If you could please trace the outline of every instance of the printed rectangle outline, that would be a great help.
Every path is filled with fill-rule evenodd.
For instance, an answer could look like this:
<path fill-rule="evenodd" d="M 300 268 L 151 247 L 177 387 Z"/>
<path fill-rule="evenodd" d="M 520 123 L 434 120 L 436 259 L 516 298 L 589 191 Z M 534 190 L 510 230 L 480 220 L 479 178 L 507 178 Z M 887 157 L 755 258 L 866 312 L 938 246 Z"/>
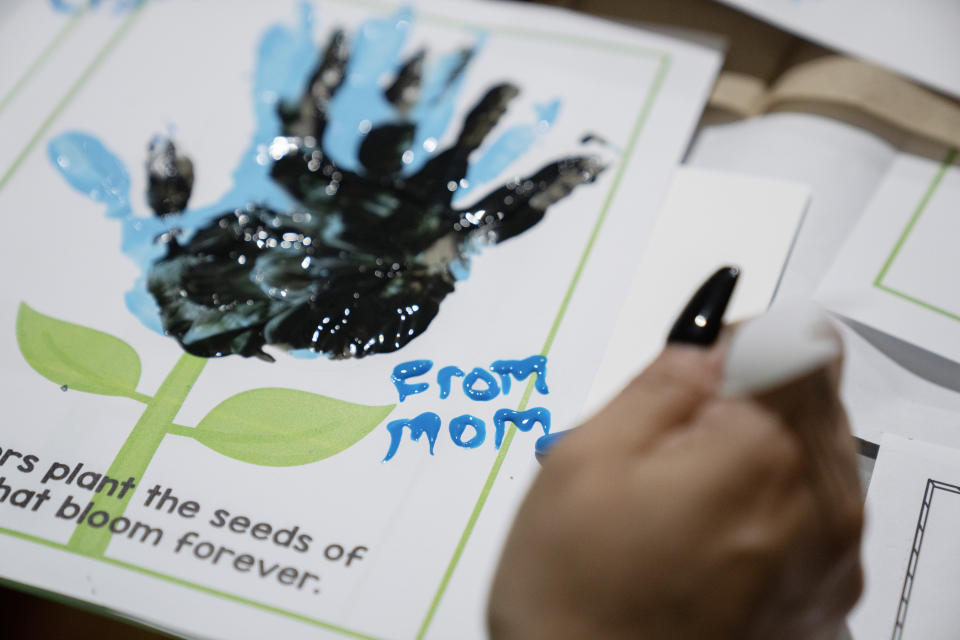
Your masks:
<path fill-rule="evenodd" d="M 83 87 L 96 73 L 105 60 L 112 56 L 116 48 L 129 32 L 142 14 L 148 3 L 136 6 L 111 34 L 102 48 L 98 50 L 90 62 L 74 80 L 66 92 L 57 102 L 32 135 L 26 144 L 18 153 L 7 169 L 0 176 L 0 191 L 8 184 L 19 170 L 33 150 L 40 146 L 40 140 L 73 100 Z"/>
<path fill-rule="evenodd" d="M 558 32 L 464 21 L 426 12 L 419 12 L 424 21 L 458 28 L 471 27 L 515 37 L 528 37 L 626 54 L 655 59 L 656 71 L 635 119 L 622 154 L 624 161 L 619 164 L 550 329 L 540 354 L 546 356 L 550 350 L 620 185 L 645 125 L 672 66 L 672 56 L 668 51 L 630 45 L 582 36 L 573 37 Z M 302 622 L 350 637 L 366 640 L 381 639 L 291 611 L 222 591 L 144 567 L 105 556 L 87 557 L 92 560 L 98 561 Z M 29 152 L 84 86 L 96 73 L 103 62 L 115 52 L 117 46 L 150 3 L 144 3 L 131 13 L 111 36 L 89 65 L 74 82 L 31 138 L 30 142 L 0 180 L 0 189 L 8 183 Z M 440 582 L 415 638 L 421 640 L 429 629 L 446 589 L 481 513 L 515 435 L 516 427 L 511 425 Z M 0 526 L 0 534 L 20 539 L 74 554 L 66 545 Z M 397 5 L 377 0 L 333 0 L 353 5 L 361 4 L 383 8 Z M 517 410 L 525 410 L 534 387 L 535 377 L 531 375 Z M 96 605 L 66 596 L 70 601 L 95 610 L 101 609 Z M 34 589 L 24 583 L 23 589 Z"/>
<path fill-rule="evenodd" d="M 80 8 L 71 15 L 44 46 L 34 59 L 30 61 L 8 90 L 0 98 L 0 115 L 14 101 L 35 76 L 47 63 L 58 49 L 89 14 L 89 5 Z"/>
<path fill-rule="evenodd" d="M 895 260 L 942 181 L 948 169 L 952 165 L 958 154 L 958 148 L 951 148 L 947 152 L 941 164 L 897 240 L 873 283 L 874 287 L 918 306 L 956 321 L 960 322 L 960 314 L 954 313 L 887 285 L 883 281 Z"/>
<path fill-rule="evenodd" d="M 911 548 L 910 556 L 907 563 L 903 585 L 891 636 L 891 640 L 902 640 L 906 617 L 913 586 L 915 582 L 918 563 L 924 535 L 929 519 L 932 508 L 934 494 L 938 489 L 960 495 L 960 486 L 928 478 L 925 489 Z"/>

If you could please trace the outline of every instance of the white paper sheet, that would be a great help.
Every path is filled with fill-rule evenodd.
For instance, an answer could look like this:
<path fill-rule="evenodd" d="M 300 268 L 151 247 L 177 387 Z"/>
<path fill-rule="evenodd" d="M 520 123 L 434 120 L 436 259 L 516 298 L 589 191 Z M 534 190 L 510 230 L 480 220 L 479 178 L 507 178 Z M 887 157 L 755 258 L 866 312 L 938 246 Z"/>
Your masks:
<path fill-rule="evenodd" d="M 17 86 L 29 79 L 29 72 L 39 67 L 62 42 L 77 25 L 71 23 L 80 22 L 82 17 L 79 13 L 67 13 L 53 10 L 47 2 L 31 2 L 27 0 L 9 0 L 0 6 L 0 58 L 5 62 L 0 69 L 0 106 L 5 105 L 16 91 Z"/>
<path fill-rule="evenodd" d="M 900 154 L 890 144 L 864 130 L 815 115 L 778 113 L 727 124 L 709 124 L 700 130 L 687 157 L 688 165 L 791 179 L 811 185 L 811 202 L 786 265 L 774 304 L 783 299 L 811 299 L 854 228 Z M 842 394 L 856 436 L 877 443 L 883 431 L 960 447 L 960 432 L 955 427 L 960 405 L 960 394 L 904 368 L 851 328 L 843 325 L 846 358 Z"/>
<path fill-rule="evenodd" d="M 960 450 L 889 435 L 884 435 L 867 498 L 867 517 L 863 550 L 865 585 L 863 596 L 848 620 L 855 640 L 954 640 L 960 627 L 960 613 L 956 606 L 956 591 L 960 578 L 960 555 L 956 550 L 956 533 L 960 524 Z"/>
<path fill-rule="evenodd" d="M 841 390 L 841 396 L 847 409 L 855 436 L 878 444 L 883 433 L 887 432 L 960 448 L 960 431 L 957 427 L 960 410 L 960 394 L 906 370 L 878 349 L 850 326 L 837 322 L 843 334 L 845 349 L 844 374 Z"/>
<path fill-rule="evenodd" d="M 952 0 L 873 0 L 867 4 L 859 0 L 720 0 L 770 22 L 831 47 L 882 65 L 941 91 L 960 96 L 960 70 L 954 62 L 960 57 L 960 44 L 956 37 L 956 29 L 960 22 L 960 5 Z"/>
<path fill-rule="evenodd" d="M 960 272 L 960 254 L 956 250 L 954 238 L 960 237 L 960 221 L 956 214 L 960 201 L 960 167 L 952 163 L 957 153 L 951 152 L 939 162 L 903 153 L 899 156 L 839 254 L 817 293 L 818 300 L 832 310 L 945 357 L 960 361 L 960 290 L 955 285 L 953 274 Z"/>
<path fill-rule="evenodd" d="M 660 350 L 676 316 L 706 277 L 722 265 L 729 264 L 741 267 L 741 275 L 726 315 L 728 323 L 762 314 L 770 304 L 799 225 L 809 201 L 809 188 L 798 183 L 684 166 L 675 175 L 659 218 L 652 233 L 649 247 L 642 258 L 584 410 L 584 416 L 599 409 L 648 364 Z"/>
<path fill-rule="evenodd" d="M 37 511 L 0 501 L 0 571 L 3 577 L 59 592 L 197 636 L 222 638 L 297 637 L 482 638 L 485 594 L 495 560 L 514 509 L 538 468 L 531 453 L 537 432 L 517 432 L 495 447 L 493 418 L 497 410 L 544 407 L 555 424 L 570 424 L 580 412 L 669 181 L 699 115 L 720 62 L 716 51 L 558 11 L 494 2 L 420 2 L 413 19 L 396 19 L 398 30 L 413 25 L 406 53 L 428 45 L 431 62 L 483 40 L 454 108 L 453 125 L 437 143 L 441 148 L 453 141 L 468 110 L 494 83 L 510 80 L 522 90 L 488 140 L 531 122 L 541 130 L 527 153 L 474 195 L 570 154 L 597 151 L 613 162 L 594 184 L 579 187 L 530 230 L 473 257 L 470 277 L 458 283 L 425 333 L 399 351 L 356 360 L 298 359 L 271 347 L 276 363 L 233 356 L 206 361 L 187 358 L 174 340 L 150 329 L 128 310 L 124 298 L 140 271 L 121 250 L 121 221 L 104 217 L 104 207 L 68 186 L 47 154 L 46 144 L 69 131 L 82 131 L 98 140 L 129 171 L 134 215 L 149 216 L 144 200 L 146 145 L 156 133 L 171 133 L 196 167 L 191 209 L 211 204 L 232 187 L 232 171 L 255 129 L 250 90 L 261 36 L 278 22 L 299 32 L 297 3 L 244 2 L 225 21 L 221 2 L 147 2 L 90 74 L 78 80 L 63 67 L 64 83 L 43 103 L 61 105 L 0 190 L 0 207 L 20 239 L 0 253 L 0 269 L 9 276 L 0 293 L 0 371 L 4 408 L 0 448 L 19 452 L 0 464 L 0 473 L 24 501 L 28 491 L 51 490 Z M 97 474 L 129 468 L 132 460 L 143 464 L 123 517 L 162 531 L 117 532 L 102 551 L 99 530 L 72 520 L 64 501 L 111 503 L 77 482 L 93 483 Z M 449 397 L 441 400 L 435 373 L 444 366 L 486 370 L 495 361 L 539 355 L 548 358 L 545 392 L 529 377 L 491 401 L 470 399 L 456 377 Z M 338 24 L 353 33 L 366 19 L 394 15 L 398 3 L 317 2 L 315 23 L 305 32 L 322 44 Z M 344 411 L 367 415 L 372 431 L 353 445 L 316 462 L 303 461 L 345 441 L 319 441 L 312 427 L 290 436 L 290 428 L 316 420 L 356 427 L 357 419 L 335 420 Z M 392 439 L 386 423 L 435 411 L 443 421 L 432 456 L 425 440 L 404 436 L 395 457 L 382 463 Z M 434 361 L 426 391 L 399 401 L 391 376 L 398 364 L 421 359 Z M 145 503 L 155 484 L 198 506 L 178 514 Z M 270 402 L 254 402 L 212 419 L 225 399 L 267 388 Z M 467 427 L 455 436 L 448 425 L 463 414 L 486 421 L 485 439 Z M 21 302 L 47 317 L 103 332 L 97 335 L 30 315 L 16 328 Z M 308 410 L 301 403 L 318 395 L 351 404 Z M 231 429 L 262 425 L 269 434 L 237 438 Z M 554 98 L 562 102 L 553 128 L 542 126 Z M 74 478 L 41 478 L 82 463 Z M 386 419 L 354 405 L 389 407 Z M 587 133 L 608 143 L 580 146 Z M 49 379 L 70 378 L 64 390 Z M 109 193 L 124 191 L 119 178 Z"/>
<path fill-rule="evenodd" d="M 6 183 L 25 156 L 24 151 L 42 144 L 40 137 L 62 107 L 61 101 L 70 99 L 72 86 L 97 68 L 112 47 L 116 35 L 123 32 L 136 17 L 136 13 L 115 11 L 113 6 L 106 3 L 97 3 L 89 10 L 78 11 L 57 10 L 51 2 L 18 2 L 9 7 L 4 6 L 0 21 L 0 114 L 0 130 L 3 134 L 4 144 L 0 146 L 0 185 Z M 64 8 L 85 3 L 64 3 Z"/>
<path fill-rule="evenodd" d="M 889 144 L 870 133 L 856 127 L 820 116 L 798 113 L 775 113 L 726 124 L 707 125 L 699 131 L 686 160 L 687 165 L 800 182 L 811 186 L 811 200 L 809 210 L 803 221 L 776 296 L 790 299 L 811 297 L 848 233 L 853 227 L 897 154 Z"/>

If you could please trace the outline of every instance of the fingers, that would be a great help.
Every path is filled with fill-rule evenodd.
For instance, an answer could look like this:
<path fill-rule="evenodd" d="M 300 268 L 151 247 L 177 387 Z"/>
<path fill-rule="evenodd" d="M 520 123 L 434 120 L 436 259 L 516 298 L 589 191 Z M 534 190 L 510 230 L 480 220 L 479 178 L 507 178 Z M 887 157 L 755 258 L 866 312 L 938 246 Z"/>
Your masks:
<path fill-rule="evenodd" d="M 774 363 L 781 377 L 780 384 L 747 397 L 723 398 L 712 401 L 690 429 L 703 452 L 709 452 L 718 469 L 711 477 L 727 482 L 740 481 L 741 496 L 764 492 L 768 486 L 779 484 L 787 490 L 781 493 L 782 506 L 771 505 L 759 513 L 766 518 L 768 531 L 781 541 L 785 565 L 780 571 L 780 582 L 773 592 L 786 606 L 794 606 L 799 614 L 790 617 L 797 628 L 784 628 L 782 620 L 770 620 L 768 628 L 755 637 L 771 637 L 767 631 L 774 629 L 785 638 L 819 638 L 814 632 L 836 626 L 857 600 L 863 583 L 858 553 L 863 524 L 862 500 L 856 469 L 853 442 L 844 410 L 838 396 L 842 359 L 837 349 L 830 358 L 829 342 L 834 338 L 822 332 L 812 344 L 782 344 L 811 335 L 809 331 L 797 326 L 779 336 L 780 346 L 766 345 L 781 361 Z M 782 381 L 785 372 L 809 369 L 790 381 Z M 737 359 L 738 339 L 733 336 L 730 359 Z M 732 496 L 739 487 L 731 485 Z M 728 392 L 729 379 L 722 386 Z M 751 414 L 762 419 L 749 419 Z"/>
<path fill-rule="evenodd" d="M 507 110 L 509 103 L 519 94 L 519 90 L 515 85 L 504 83 L 490 89 L 471 111 L 466 118 L 456 146 L 468 153 L 479 147 Z"/>
<path fill-rule="evenodd" d="M 842 549 L 859 539 L 862 526 L 861 498 L 852 439 L 847 418 L 839 398 L 839 386 L 842 363 L 838 337 L 819 315 L 791 309 L 785 318 L 775 311 L 742 327 L 732 339 L 723 341 L 715 351 L 722 351 L 728 342 L 720 390 L 727 395 L 708 398 L 688 430 L 692 435 L 688 444 L 713 453 L 711 460 L 755 474 L 757 479 L 782 477 L 785 470 L 810 489 L 815 499 L 816 513 L 810 515 L 822 528 L 822 539 L 830 542 L 833 548 Z M 730 389 L 735 387 L 744 392 L 759 386 L 760 390 L 750 395 L 735 394 L 729 398 Z M 735 480 L 739 474 L 731 473 L 729 477 Z"/>
<path fill-rule="evenodd" d="M 662 439 L 657 451 L 658 456 L 688 456 L 687 462 L 704 484 L 711 487 L 712 501 L 740 509 L 740 529 L 747 549 L 751 544 L 751 532 L 763 531 L 762 541 L 770 555 L 782 558 L 780 597 L 810 602 L 810 589 L 815 587 L 815 594 L 829 599 L 834 606 L 850 607 L 859 592 L 860 578 L 857 552 L 862 528 L 862 509 L 858 499 L 850 499 L 851 493 L 843 486 L 832 485 L 828 492 L 816 470 L 818 463 L 788 417 L 764 403 L 751 399 L 719 398 L 706 403 L 687 429 L 675 431 L 676 437 Z M 819 599 L 817 606 L 825 612 L 825 603 Z"/>
<path fill-rule="evenodd" d="M 667 338 L 667 343 L 707 346 L 713 345 L 717 340 L 724 326 L 722 320 L 740 276 L 740 268 L 733 266 L 726 266 L 717 270 L 693 295 L 676 320 Z"/>
<path fill-rule="evenodd" d="M 510 101 L 518 94 L 518 88 L 509 84 L 502 84 L 491 88 L 469 113 L 456 143 L 451 147 L 430 159 L 416 175 L 410 177 L 406 186 L 414 192 L 421 194 L 426 199 L 439 199 L 448 207 L 467 172 L 470 153 L 478 147 L 504 114 Z M 449 83 L 453 83 L 463 73 L 468 57 L 465 62 L 451 73 Z"/>
<path fill-rule="evenodd" d="M 406 117 L 419 100 L 426 50 L 421 48 L 407 60 L 398 73 L 396 78 L 392 85 L 386 90 L 385 95 L 388 101 L 397 109 L 401 116 Z"/>
<path fill-rule="evenodd" d="M 820 312 L 810 305 L 782 305 L 777 309 L 741 327 L 731 339 L 722 388 L 725 395 L 751 395 L 767 409 L 777 414 L 796 436 L 804 449 L 812 487 L 822 495 L 823 514 L 835 527 L 852 530 L 859 536 L 859 521 L 848 522 L 847 513 L 859 514 L 860 495 L 853 442 L 844 410 L 839 399 L 839 388 L 842 365 L 842 347 L 839 336 Z"/>
<path fill-rule="evenodd" d="M 358 159 L 365 169 L 369 177 L 385 177 L 400 174 L 405 164 L 405 157 L 410 155 L 406 162 L 411 162 L 412 156 L 411 149 L 415 140 L 416 126 L 413 122 L 385 123 L 375 127 L 364 136 L 358 151 Z M 401 120 L 406 120 L 419 100 L 426 50 L 420 49 L 404 63 L 391 86 L 384 93 L 387 101 L 392 104 Z"/>
<path fill-rule="evenodd" d="M 785 487 L 796 486 L 802 482 L 806 466 L 805 453 L 798 438 L 776 413 L 750 399 L 713 398 L 702 403 L 685 428 L 676 430 L 677 436 L 663 446 L 689 451 L 702 469 L 704 477 L 731 495 L 756 493 L 761 486 L 776 484 Z"/>
<path fill-rule="evenodd" d="M 776 412 L 795 434 L 804 450 L 809 478 L 813 489 L 818 495 L 821 506 L 820 516 L 837 534 L 858 539 L 862 526 L 861 504 L 862 498 L 856 466 L 854 443 L 847 418 L 838 396 L 838 386 L 840 363 L 838 359 L 830 364 L 790 384 L 762 395 L 758 399 L 763 405 Z"/>
<path fill-rule="evenodd" d="M 696 290 L 675 321 L 668 336 L 668 346 L 672 346 L 645 373 L 640 376 L 600 415 L 590 422 L 601 425 L 608 424 L 625 433 L 629 441 L 636 439 L 636 446 L 642 448 L 646 441 L 675 426 L 679 416 L 688 417 L 692 409 L 714 394 L 727 341 L 722 339 L 712 351 L 700 350 L 715 344 L 723 326 L 723 317 L 740 277 L 739 267 L 725 266 L 717 270 Z M 671 415 L 667 415 L 668 424 L 647 425 L 641 429 L 634 428 L 641 423 L 632 407 L 656 406 L 658 401 L 671 406 Z M 548 451 L 570 431 L 545 435 L 537 441 L 536 456 L 542 461 Z M 654 403 L 648 403 L 645 399 L 644 387 L 651 387 Z M 657 380 L 663 389 L 656 391 Z M 673 394 L 679 395 L 675 400 L 668 397 Z M 675 379 L 677 387 L 670 383 Z"/>
<path fill-rule="evenodd" d="M 513 181 L 484 197 L 469 209 L 459 212 L 460 217 L 455 228 L 463 234 L 479 230 L 483 231 L 485 240 L 489 242 L 501 242 L 524 232 L 542 219 L 549 207 L 568 195 L 578 186 L 592 182 L 606 168 L 593 156 L 579 156 L 565 159 L 548 165 L 535 174 L 527 178 Z"/>
<path fill-rule="evenodd" d="M 722 367 L 722 351 L 685 346 L 672 346 L 665 349 L 660 356 L 606 407 L 583 426 L 584 437 L 607 444 L 612 449 L 631 454 L 648 450 L 667 434 L 685 425 L 713 396 L 719 383 Z"/>
<path fill-rule="evenodd" d="M 605 170 L 606 166 L 595 156 L 579 156 L 562 160 L 546 168 L 523 184 L 524 189 L 529 188 L 526 182 L 533 182 L 533 192 L 529 200 L 529 206 L 535 210 L 545 211 L 549 207 L 571 193 L 575 187 L 592 182 Z"/>
<path fill-rule="evenodd" d="M 345 34 L 342 29 L 337 29 L 332 34 L 316 71 L 310 81 L 308 94 L 317 110 L 322 111 L 343 82 L 350 53 Z"/>
<path fill-rule="evenodd" d="M 633 402 L 638 402 L 656 411 L 647 417 L 661 421 L 639 436 L 641 442 L 672 430 L 680 423 L 687 421 L 708 401 L 715 396 L 721 378 L 722 364 L 725 358 L 725 342 L 713 347 L 723 325 L 723 316 L 739 280 L 740 270 L 736 267 L 726 266 L 717 270 L 696 290 L 675 321 L 668 336 L 668 348 L 645 372 L 638 377 L 624 395 L 625 409 L 628 413 L 643 412 L 642 406 L 630 407 Z"/>
<path fill-rule="evenodd" d="M 343 82 L 350 53 L 345 33 L 338 29 L 331 36 L 319 64 L 309 82 L 307 90 L 298 103 L 290 105 L 280 104 L 279 114 L 283 123 L 283 135 L 303 138 L 312 136 L 317 140 L 321 140 L 326 126 L 326 108 L 334 94 Z"/>
<path fill-rule="evenodd" d="M 456 61 L 446 78 L 445 78 L 441 87 L 440 95 L 434 97 L 437 101 L 441 100 L 445 94 L 454 89 L 458 83 L 462 80 L 470 63 L 477 52 L 478 46 L 462 48 L 456 55 Z"/>
<path fill-rule="evenodd" d="M 781 439 L 790 442 L 802 461 L 802 469 L 794 470 L 796 476 L 813 495 L 815 511 L 808 516 L 817 526 L 817 538 L 825 545 L 821 550 L 841 552 L 859 541 L 863 524 L 862 497 L 856 468 L 855 453 L 847 419 L 838 397 L 838 391 L 828 366 L 780 389 L 763 395 L 753 401 L 757 408 L 769 413 L 782 428 Z"/>
<path fill-rule="evenodd" d="M 179 154 L 172 140 L 163 136 L 156 136 L 149 144 L 147 163 L 148 181 L 148 197 L 149 205 L 158 216 L 185 211 L 191 193 L 194 179 L 192 162 L 185 156 Z"/>
<path fill-rule="evenodd" d="M 401 68 L 392 84 L 384 93 L 385 99 L 395 107 L 401 120 L 415 119 L 417 123 L 411 122 L 382 126 L 371 131 L 361 148 L 361 162 L 375 175 L 398 174 L 407 164 L 416 163 L 416 158 L 425 151 L 428 155 L 432 153 L 447 121 L 452 114 L 453 102 L 476 48 L 463 48 L 434 71 L 423 87 L 426 51 L 422 49 L 413 54 Z M 407 187 L 427 198 L 449 204 L 457 185 L 466 174 L 468 154 L 476 147 L 466 147 L 460 142 L 428 161 L 418 173 L 408 180 Z M 379 152 L 373 150 L 371 138 L 378 141 Z M 438 122 L 444 122 L 440 130 L 431 132 Z M 467 131 L 470 118 L 476 114 L 477 108 L 468 117 Z M 389 161 L 377 161 L 385 156 Z M 426 145 L 431 139 L 432 148 Z M 453 182 L 454 189 L 447 188 Z M 364 155 L 365 148 L 370 151 Z"/>
<path fill-rule="evenodd" d="M 707 348 L 673 344 L 604 411 L 557 445 L 544 464 L 545 486 L 567 490 L 591 507 L 605 494 L 622 488 L 627 500 L 603 513 L 612 521 L 641 523 L 628 539 L 654 532 L 637 547 L 639 558 L 651 546 L 658 549 L 655 571 L 674 547 L 685 549 L 676 564 L 683 569 L 683 558 L 694 556 L 689 572 L 704 581 L 716 575 L 721 589 L 710 589 L 710 602 L 719 602 L 717 619 L 731 621 L 732 637 L 755 638 L 811 639 L 836 626 L 860 592 L 860 571 L 857 551 L 862 522 L 860 506 L 851 489 L 857 487 L 848 425 L 838 398 L 840 360 L 836 351 L 828 359 L 807 357 L 812 352 L 784 347 L 783 334 L 758 355 L 777 367 L 776 385 L 742 385 L 740 394 L 721 394 L 729 349 L 737 349 L 736 337 Z M 679 334 L 695 337 L 700 334 L 684 332 L 682 324 L 708 325 L 705 295 L 681 315 Z M 730 618 L 723 603 L 743 604 L 742 616 Z M 800 367 L 786 355 L 805 354 Z M 648 582 L 652 571 L 645 566 L 640 574 Z M 665 548 L 654 547 L 662 539 L 670 540 Z M 588 491 L 580 491 L 593 480 L 598 483 Z"/>

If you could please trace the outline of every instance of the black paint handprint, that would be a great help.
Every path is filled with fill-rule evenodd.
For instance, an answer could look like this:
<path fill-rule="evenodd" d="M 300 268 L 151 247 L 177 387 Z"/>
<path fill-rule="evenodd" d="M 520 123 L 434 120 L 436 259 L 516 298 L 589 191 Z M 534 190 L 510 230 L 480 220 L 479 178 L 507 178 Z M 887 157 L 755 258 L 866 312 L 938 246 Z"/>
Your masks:
<path fill-rule="evenodd" d="M 309 350 L 339 359 L 398 350 L 424 331 L 436 315 L 443 298 L 454 290 L 457 273 L 481 247 L 520 235 L 542 219 L 547 209 L 579 185 L 593 181 L 604 167 L 594 156 L 575 156 L 547 165 L 531 176 L 506 183 L 464 209 L 453 207 L 452 200 L 467 174 L 469 160 L 501 118 L 519 89 L 510 84 L 494 85 L 466 116 L 456 141 L 409 176 L 404 174 L 417 127 L 410 115 L 420 98 L 425 52 L 412 55 L 382 92 L 396 114 L 393 122 L 369 128 L 358 149 L 359 168 L 351 171 L 337 165 L 322 143 L 329 123 L 329 106 L 344 83 L 350 64 L 349 44 L 343 32 L 333 34 L 300 100 L 277 104 L 282 129 L 270 145 L 271 179 L 292 197 L 297 206 L 281 212 L 258 202 L 221 214 L 186 238 L 178 236 L 176 215 L 185 210 L 192 184 L 192 166 L 167 139 L 152 143 L 148 165 L 150 206 L 174 230 L 161 236 L 167 253 L 150 266 L 146 286 L 160 307 L 163 329 L 192 354 L 206 357 L 233 354 L 266 357 L 264 345 Z M 450 86 L 463 76 L 474 52 L 465 50 L 446 82 Z"/>

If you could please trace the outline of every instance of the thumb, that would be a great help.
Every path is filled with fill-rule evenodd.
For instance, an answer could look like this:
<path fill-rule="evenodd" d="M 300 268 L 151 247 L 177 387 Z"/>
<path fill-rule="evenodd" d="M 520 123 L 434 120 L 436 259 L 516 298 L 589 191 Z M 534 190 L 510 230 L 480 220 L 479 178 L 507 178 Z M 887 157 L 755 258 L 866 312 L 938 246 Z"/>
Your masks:
<path fill-rule="evenodd" d="M 839 387 L 842 369 L 842 340 L 825 315 L 812 304 L 782 304 L 767 314 L 745 324 L 731 337 L 719 393 L 729 396 L 751 396 L 779 416 L 802 444 L 811 485 L 816 494 L 828 526 L 841 535 L 851 529 L 858 529 L 857 522 L 848 523 L 845 514 L 858 512 L 861 499 L 859 481 L 856 470 L 854 444 L 846 414 L 839 397 Z"/>

